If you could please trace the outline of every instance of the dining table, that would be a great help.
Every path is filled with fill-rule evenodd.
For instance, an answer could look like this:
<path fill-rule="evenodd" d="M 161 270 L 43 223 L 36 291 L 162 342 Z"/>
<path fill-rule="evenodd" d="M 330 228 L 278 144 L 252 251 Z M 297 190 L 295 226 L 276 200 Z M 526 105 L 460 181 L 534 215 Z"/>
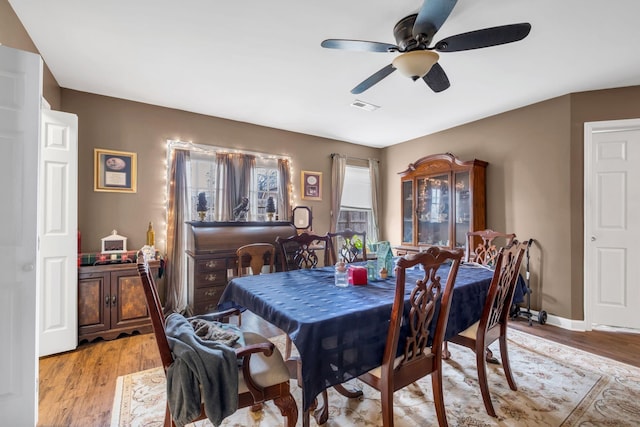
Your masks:
<path fill-rule="evenodd" d="M 243 307 L 282 330 L 290 337 L 297 349 L 302 362 L 297 378 L 303 389 L 302 408 L 307 411 L 315 400 L 316 396 L 329 387 L 339 385 L 379 366 L 382 360 L 395 292 L 396 278 L 391 275 L 385 279 L 369 280 L 366 285 L 341 287 L 334 286 L 334 267 L 321 267 L 233 278 L 228 284 L 220 299 L 220 303 L 232 303 Z M 480 318 L 493 271 L 483 266 L 462 263 L 459 268 L 455 283 L 445 340 L 468 328 Z M 424 271 L 417 267 L 406 271 L 405 301 L 409 298 L 413 283 L 424 275 Z M 527 290 L 523 280 L 519 280 L 514 295 L 514 303 L 523 301 Z M 444 282 L 449 273 L 449 265 L 445 264 L 437 271 Z"/>

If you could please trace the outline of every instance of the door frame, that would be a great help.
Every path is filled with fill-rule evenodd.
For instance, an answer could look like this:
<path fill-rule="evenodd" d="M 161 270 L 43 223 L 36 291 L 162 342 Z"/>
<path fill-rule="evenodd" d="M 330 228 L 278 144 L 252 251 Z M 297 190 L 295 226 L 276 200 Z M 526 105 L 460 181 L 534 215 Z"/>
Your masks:
<path fill-rule="evenodd" d="M 592 320 L 592 314 L 594 299 L 594 282 L 590 276 L 589 266 L 592 261 L 589 241 L 592 231 L 590 226 L 593 218 L 593 213 L 589 208 L 593 192 L 593 189 L 590 187 L 593 161 L 592 154 L 593 150 L 593 135 L 597 133 L 626 131 L 633 130 L 640 130 L 640 118 L 636 119 L 628 119 L 588 122 L 584 122 L 584 143 L 583 147 L 584 151 L 583 155 L 584 159 L 583 212 L 583 262 L 584 288 L 583 292 L 584 308 L 584 322 L 585 330 L 591 331 L 593 327 Z"/>

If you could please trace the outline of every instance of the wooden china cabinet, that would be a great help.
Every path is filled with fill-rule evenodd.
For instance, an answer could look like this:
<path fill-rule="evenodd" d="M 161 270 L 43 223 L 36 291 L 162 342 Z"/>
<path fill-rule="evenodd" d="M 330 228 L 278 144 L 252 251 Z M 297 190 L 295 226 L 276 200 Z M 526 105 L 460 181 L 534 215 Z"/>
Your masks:
<path fill-rule="evenodd" d="M 485 229 L 486 204 L 485 193 L 487 162 L 475 159 L 470 161 L 462 161 L 449 153 L 426 156 L 409 165 L 409 167 L 401 173 L 402 244 L 395 248 L 398 255 L 418 251 L 420 247 L 437 246 L 452 248 L 466 246 L 466 232 Z"/>

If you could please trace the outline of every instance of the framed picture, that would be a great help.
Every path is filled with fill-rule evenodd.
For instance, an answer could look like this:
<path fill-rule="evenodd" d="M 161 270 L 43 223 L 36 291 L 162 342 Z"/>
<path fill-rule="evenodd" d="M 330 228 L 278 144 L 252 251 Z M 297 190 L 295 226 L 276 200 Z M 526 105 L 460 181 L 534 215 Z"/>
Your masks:
<path fill-rule="evenodd" d="M 302 200 L 311 200 L 322 201 L 322 172 L 301 171 L 301 176 Z"/>
<path fill-rule="evenodd" d="M 111 192 L 119 192 L 136 193 L 137 168 L 137 157 L 136 153 L 107 150 L 95 148 L 94 151 L 94 191 Z"/>

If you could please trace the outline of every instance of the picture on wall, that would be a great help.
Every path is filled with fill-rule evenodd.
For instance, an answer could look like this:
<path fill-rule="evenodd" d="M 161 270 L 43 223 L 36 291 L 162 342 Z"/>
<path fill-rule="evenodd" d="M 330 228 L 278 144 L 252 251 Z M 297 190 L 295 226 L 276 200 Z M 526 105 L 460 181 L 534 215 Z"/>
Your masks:
<path fill-rule="evenodd" d="M 322 172 L 301 171 L 301 176 L 302 200 L 311 200 L 322 201 Z"/>
<path fill-rule="evenodd" d="M 121 192 L 136 193 L 137 165 L 137 157 L 136 153 L 129 152 L 115 151 L 95 148 L 94 151 L 94 191 L 101 192 Z"/>

